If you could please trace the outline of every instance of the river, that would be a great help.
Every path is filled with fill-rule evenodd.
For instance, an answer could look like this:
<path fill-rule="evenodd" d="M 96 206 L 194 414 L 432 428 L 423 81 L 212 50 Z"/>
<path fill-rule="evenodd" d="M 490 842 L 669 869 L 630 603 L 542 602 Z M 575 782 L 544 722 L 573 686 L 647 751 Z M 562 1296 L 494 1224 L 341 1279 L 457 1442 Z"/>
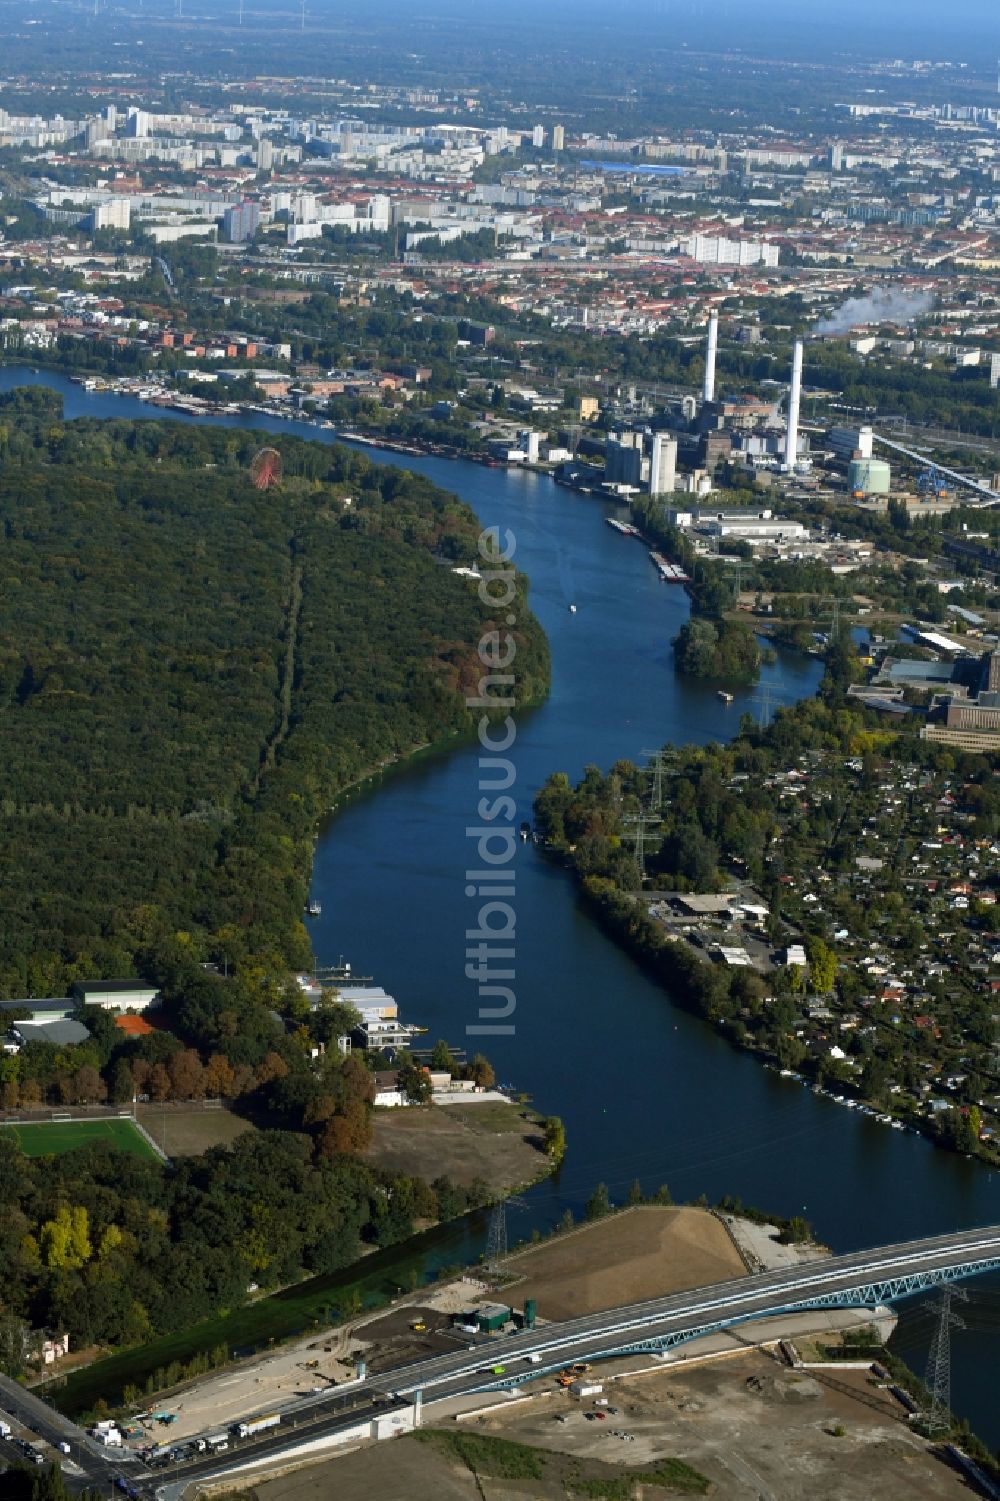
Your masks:
<path fill-rule="evenodd" d="M 832 1248 L 844 1250 L 1000 1220 L 1000 1176 L 911 1134 L 888 1130 L 760 1067 L 682 1011 L 584 915 L 568 876 L 529 844 L 519 847 L 516 865 L 516 1009 L 514 1036 L 466 1040 L 465 1027 L 476 1020 L 477 990 L 464 976 L 466 933 L 478 905 L 465 896 L 465 871 L 474 861 L 466 827 L 477 822 L 477 748 L 467 746 L 421 758 L 347 801 L 323 831 L 317 847 L 313 891 L 323 908 L 311 931 L 320 963 L 343 957 L 398 996 L 402 1014 L 459 1047 L 483 1045 L 503 1081 L 531 1094 L 540 1109 L 563 1116 L 570 1146 L 558 1175 L 530 1191 L 523 1207 L 508 1212 L 511 1239 L 556 1222 L 568 1205 L 577 1213 L 600 1180 L 620 1202 L 637 1176 L 648 1191 L 666 1182 L 677 1199 L 730 1194 L 782 1214 L 803 1213 Z M 371 457 L 414 469 L 463 496 L 485 524 L 510 528 L 517 541 L 516 561 L 532 580 L 531 602 L 552 644 L 553 688 L 546 704 L 521 716 L 514 748 L 518 818 L 530 818 L 533 793 L 553 769 L 577 778 L 588 761 L 604 767 L 663 744 L 729 737 L 743 712 L 761 713 L 764 685 L 772 705 L 813 693 L 820 673 L 816 661 L 784 652 L 762 673 L 761 688 L 739 692 L 727 707 L 709 690 L 674 677 L 669 642 L 688 612 L 682 590 L 660 583 L 643 547 L 603 524 L 610 507 L 556 486 L 544 476 L 431 458 L 406 458 L 375 450 Z M 953 1333 L 953 1404 L 993 1446 L 1000 1444 L 1000 1346 L 989 1329 L 1000 1281 L 983 1277 L 968 1285 L 967 1330 Z M 64 396 L 66 416 L 173 417 L 136 399 L 86 392 L 59 374 L 0 368 L 0 389 L 30 383 L 51 385 Z M 919 1302 L 905 1306 L 894 1346 L 920 1371 L 926 1356 L 931 1318 Z M 313 425 L 260 418 L 252 425 L 326 441 Z M 239 418 L 200 419 L 241 426 Z"/>

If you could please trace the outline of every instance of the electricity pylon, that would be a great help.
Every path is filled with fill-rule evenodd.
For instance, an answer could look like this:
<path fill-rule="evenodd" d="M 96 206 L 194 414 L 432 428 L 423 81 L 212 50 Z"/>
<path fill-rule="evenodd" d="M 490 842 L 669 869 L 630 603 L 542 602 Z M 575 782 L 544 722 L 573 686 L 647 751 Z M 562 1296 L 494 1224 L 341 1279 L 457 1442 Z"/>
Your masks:
<path fill-rule="evenodd" d="M 640 813 L 625 820 L 626 827 L 633 828 L 635 837 L 635 858 L 640 874 L 640 878 L 643 882 L 646 878 L 645 849 L 646 828 L 650 826 L 658 826 L 660 822 L 659 817 L 653 817 Z"/>
<path fill-rule="evenodd" d="M 502 1281 L 509 1273 L 508 1259 L 509 1255 L 506 1212 L 508 1204 L 518 1207 L 526 1207 L 523 1199 L 517 1196 L 501 1195 L 494 1202 L 491 1212 L 484 1266 L 489 1279 L 494 1284 Z"/>
<path fill-rule="evenodd" d="M 964 1322 L 951 1308 L 952 1298 L 967 1300 L 967 1294 L 961 1289 L 946 1283 L 941 1289 L 939 1319 L 929 1354 L 925 1378 L 925 1383 L 931 1394 L 931 1405 L 928 1417 L 928 1427 L 932 1436 L 949 1428 L 951 1414 L 950 1383 L 950 1336 L 952 1328 L 965 1328 Z"/>
<path fill-rule="evenodd" d="M 650 758 L 650 763 L 648 768 L 652 773 L 651 801 L 650 806 L 655 813 L 659 813 L 662 809 L 663 793 L 663 777 L 664 769 L 667 763 L 662 750 L 649 750 L 643 749 L 642 754 Z"/>

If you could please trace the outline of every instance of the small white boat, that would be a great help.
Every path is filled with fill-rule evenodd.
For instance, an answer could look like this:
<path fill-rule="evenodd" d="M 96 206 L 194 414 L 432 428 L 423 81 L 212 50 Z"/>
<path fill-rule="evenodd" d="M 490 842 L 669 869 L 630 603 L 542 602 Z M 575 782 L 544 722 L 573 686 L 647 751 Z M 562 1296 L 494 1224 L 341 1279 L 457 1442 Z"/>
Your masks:
<path fill-rule="evenodd" d="M 729 704 L 734 701 L 734 695 L 724 690 L 719 689 L 717 693 L 718 698 L 725 703 Z"/>
<path fill-rule="evenodd" d="M 577 613 L 577 606 L 574 604 L 569 604 L 569 613 Z"/>
<path fill-rule="evenodd" d="M 314 899 L 309 901 L 307 908 L 307 914 L 311 917 L 316 917 L 320 916 L 322 911 L 321 904 Z"/>

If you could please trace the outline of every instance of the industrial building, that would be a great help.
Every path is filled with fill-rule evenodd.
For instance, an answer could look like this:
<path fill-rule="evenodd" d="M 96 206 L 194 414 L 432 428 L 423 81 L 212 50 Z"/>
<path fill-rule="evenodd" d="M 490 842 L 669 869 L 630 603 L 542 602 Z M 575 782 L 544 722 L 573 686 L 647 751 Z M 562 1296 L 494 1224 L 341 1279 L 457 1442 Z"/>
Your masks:
<path fill-rule="evenodd" d="M 672 494 L 677 484 L 677 440 L 669 433 L 660 431 L 653 434 L 649 441 L 649 454 L 646 453 L 646 435 L 638 431 L 626 431 L 619 433 L 609 433 L 605 445 L 605 485 L 627 490 L 648 489 L 649 493 L 656 495 Z"/>
<path fill-rule="evenodd" d="M 874 432 L 870 426 L 852 427 L 833 426 L 828 433 L 828 442 L 836 457 L 846 462 L 854 458 L 872 459 L 873 453 Z"/>
<path fill-rule="evenodd" d="M 889 463 L 880 459 L 859 457 L 851 460 L 848 466 L 847 483 L 850 493 L 857 498 L 866 498 L 872 496 L 888 496 L 891 488 L 891 469 Z"/>
<path fill-rule="evenodd" d="M 639 489 L 642 482 L 643 459 L 642 448 L 642 433 L 627 432 L 609 434 L 605 450 L 605 483 Z"/>
<path fill-rule="evenodd" d="M 676 487 L 676 477 L 677 441 L 667 433 L 658 432 L 653 434 L 649 474 L 649 490 L 652 495 L 672 494 Z"/>
<path fill-rule="evenodd" d="M 672 508 L 667 513 L 668 523 L 680 530 L 693 530 L 710 537 L 753 541 L 783 542 L 808 539 L 808 530 L 803 524 L 775 516 L 768 508 L 757 512 L 745 511 L 720 511 L 715 509 L 695 508 L 690 509 Z"/>

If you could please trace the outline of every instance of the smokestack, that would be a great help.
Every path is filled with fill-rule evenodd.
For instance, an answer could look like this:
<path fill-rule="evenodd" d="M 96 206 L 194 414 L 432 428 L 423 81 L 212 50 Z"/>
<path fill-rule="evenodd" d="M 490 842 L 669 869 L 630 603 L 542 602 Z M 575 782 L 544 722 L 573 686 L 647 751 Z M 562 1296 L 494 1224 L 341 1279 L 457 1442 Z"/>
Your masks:
<path fill-rule="evenodd" d="M 803 344 L 801 340 L 797 340 L 794 345 L 791 380 L 789 395 L 784 469 L 793 473 L 797 457 L 799 416 L 803 357 Z"/>
<path fill-rule="evenodd" d="M 714 313 L 710 315 L 704 373 L 703 399 L 706 403 L 714 401 L 715 391 L 715 378 L 718 326 L 718 315 Z"/>

